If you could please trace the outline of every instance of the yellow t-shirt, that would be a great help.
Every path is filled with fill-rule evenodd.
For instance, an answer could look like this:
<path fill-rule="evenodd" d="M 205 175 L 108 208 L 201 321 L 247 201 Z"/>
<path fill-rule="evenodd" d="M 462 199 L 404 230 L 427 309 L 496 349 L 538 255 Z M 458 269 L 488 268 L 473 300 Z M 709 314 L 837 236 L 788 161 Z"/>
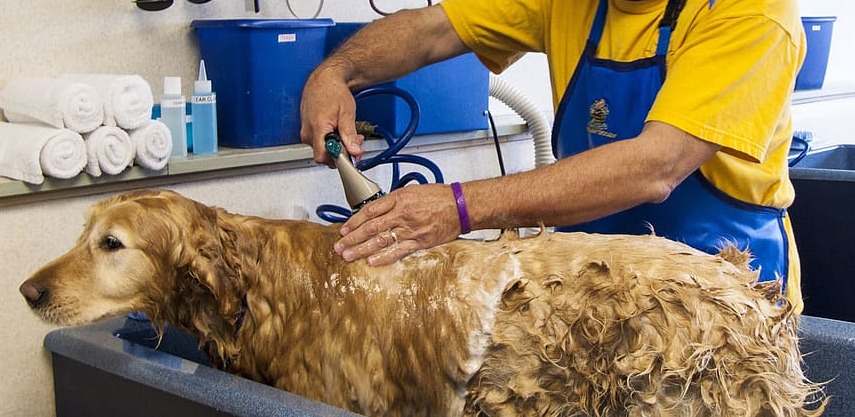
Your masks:
<path fill-rule="evenodd" d="M 789 100 L 805 51 L 804 34 L 795 0 L 717 0 L 712 8 L 709 0 L 688 0 L 678 19 L 668 50 L 666 79 L 646 119 L 668 123 L 704 140 L 721 145 L 723 149 L 701 167 L 701 171 L 718 189 L 739 200 L 763 206 L 786 208 L 793 202 L 794 191 L 788 176 L 787 158 L 792 132 Z M 574 72 L 587 40 L 599 0 L 446 0 L 440 3 L 463 42 L 474 51 L 491 71 L 501 72 L 527 52 L 543 52 L 547 54 L 556 109 Z M 668 0 L 610 0 L 603 36 L 596 52 L 597 57 L 626 62 L 655 55 L 659 26 Z M 790 248 L 787 294 L 797 311 L 802 311 L 799 260 L 790 222 L 786 217 L 785 222 Z"/>

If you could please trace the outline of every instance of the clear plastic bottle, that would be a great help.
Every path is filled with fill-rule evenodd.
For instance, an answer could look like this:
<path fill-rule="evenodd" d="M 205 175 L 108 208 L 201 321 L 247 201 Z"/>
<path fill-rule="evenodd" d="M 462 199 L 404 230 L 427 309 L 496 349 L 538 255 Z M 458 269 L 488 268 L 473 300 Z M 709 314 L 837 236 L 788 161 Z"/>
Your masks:
<path fill-rule="evenodd" d="M 217 152 L 218 143 L 217 132 L 216 96 L 212 89 L 211 81 L 207 79 L 206 70 L 204 60 L 200 61 L 199 75 L 197 80 L 194 85 L 194 92 L 191 98 L 191 111 L 192 117 L 193 145 L 192 150 L 194 154 L 212 154 Z"/>
<path fill-rule="evenodd" d="M 164 77 L 164 92 L 160 102 L 161 110 L 161 116 L 160 120 L 168 127 L 172 136 L 172 157 L 187 157 L 187 151 L 186 114 L 186 101 L 181 90 L 181 77 Z"/>

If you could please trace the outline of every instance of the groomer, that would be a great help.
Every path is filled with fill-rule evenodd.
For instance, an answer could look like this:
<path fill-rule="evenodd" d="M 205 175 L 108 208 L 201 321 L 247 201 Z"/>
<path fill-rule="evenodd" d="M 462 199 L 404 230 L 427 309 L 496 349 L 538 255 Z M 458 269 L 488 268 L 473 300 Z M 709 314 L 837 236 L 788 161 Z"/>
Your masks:
<path fill-rule="evenodd" d="M 751 252 L 762 280 L 784 279 L 788 299 L 801 311 L 798 256 L 787 210 L 795 195 L 788 177 L 787 156 L 792 136 L 789 100 L 805 51 L 803 30 L 794 0 L 447 0 L 438 5 L 397 13 L 368 25 L 314 71 L 304 89 L 301 108 L 303 141 L 313 146 L 317 163 L 330 163 L 323 146 L 323 136 L 337 128 L 351 155 L 362 155 L 361 138 L 355 133 L 353 91 L 403 75 L 428 64 L 473 51 L 492 72 L 500 73 L 528 51 L 547 53 L 556 109 L 552 144 L 559 161 L 550 166 L 508 176 L 451 185 L 422 185 L 401 188 L 363 208 L 344 225 L 335 250 L 347 260 L 366 258 L 373 265 L 389 264 L 418 250 L 448 242 L 471 230 L 534 226 L 543 223 L 568 231 L 643 234 L 654 232 L 711 253 L 730 243 Z"/>

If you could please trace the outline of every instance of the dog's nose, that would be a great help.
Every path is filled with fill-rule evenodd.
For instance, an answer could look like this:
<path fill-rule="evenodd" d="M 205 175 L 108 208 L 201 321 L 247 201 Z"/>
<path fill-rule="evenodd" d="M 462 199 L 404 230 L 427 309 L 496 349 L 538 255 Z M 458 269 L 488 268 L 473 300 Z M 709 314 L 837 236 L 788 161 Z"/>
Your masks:
<path fill-rule="evenodd" d="M 44 303 L 47 298 L 47 289 L 30 281 L 26 281 L 20 286 L 19 290 L 26 300 L 31 307 L 36 307 Z"/>

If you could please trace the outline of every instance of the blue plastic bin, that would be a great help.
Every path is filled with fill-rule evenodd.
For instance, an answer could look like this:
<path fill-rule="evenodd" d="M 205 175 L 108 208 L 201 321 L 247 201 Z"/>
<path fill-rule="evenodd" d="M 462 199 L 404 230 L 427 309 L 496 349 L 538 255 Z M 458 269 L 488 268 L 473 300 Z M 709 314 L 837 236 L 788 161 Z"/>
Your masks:
<path fill-rule="evenodd" d="M 806 35 L 807 45 L 806 57 L 796 80 L 795 90 L 801 90 L 820 89 L 823 85 L 829 57 L 833 25 L 837 17 L 829 16 L 827 17 L 802 17 L 802 21 Z"/>
<path fill-rule="evenodd" d="M 324 58 L 327 30 L 335 24 L 331 19 L 283 19 L 273 20 L 251 19 L 231 20 L 197 20 L 190 23 L 198 38 L 201 55 L 206 64 L 207 74 L 217 95 L 219 141 L 221 146 L 241 148 L 255 148 L 299 143 L 300 120 L 299 113 L 302 89 L 310 73 Z"/>
<path fill-rule="evenodd" d="M 405 90 L 415 98 L 419 105 L 421 114 L 415 134 L 429 134 L 446 133 L 487 129 L 488 125 L 486 111 L 489 105 L 489 72 L 480 62 L 475 55 L 471 53 L 425 67 L 399 79 L 379 85 L 396 87 Z M 403 134 L 410 120 L 410 111 L 408 105 L 401 99 L 386 94 L 362 98 L 357 104 L 357 120 L 370 122 L 380 126 L 399 137 Z M 327 53 L 331 52 L 366 23 L 345 23 L 337 22 L 335 26 L 330 28 L 327 43 Z"/>

